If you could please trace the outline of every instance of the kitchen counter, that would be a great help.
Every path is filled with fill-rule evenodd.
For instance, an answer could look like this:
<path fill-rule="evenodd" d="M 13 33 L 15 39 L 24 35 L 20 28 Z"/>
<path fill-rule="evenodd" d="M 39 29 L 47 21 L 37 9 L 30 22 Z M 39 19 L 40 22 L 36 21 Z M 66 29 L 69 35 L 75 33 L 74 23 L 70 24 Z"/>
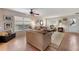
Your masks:
<path fill-rule="evenodd" d="M 27 31 L 26 34 L 27 42 L 33 46 L 40 50 L 44 50 L 48 47 L 51 42 L 51 39 L 52 31 L 48 31 L 40 30 L 36 30 L 34 31 Z"/>
<path fill-rule="evenodd" d="M 9 34 L 6 32 L 0 32 L 0 36 L 7 36 Z"/>
<path fill-rule="evenodd" d="M 0 43 L 6 42 L 14 38 L 15 38 L 16 34 L 17 33 L 11 33 L 4 31 L 2 32 L 0 32 Z"/>

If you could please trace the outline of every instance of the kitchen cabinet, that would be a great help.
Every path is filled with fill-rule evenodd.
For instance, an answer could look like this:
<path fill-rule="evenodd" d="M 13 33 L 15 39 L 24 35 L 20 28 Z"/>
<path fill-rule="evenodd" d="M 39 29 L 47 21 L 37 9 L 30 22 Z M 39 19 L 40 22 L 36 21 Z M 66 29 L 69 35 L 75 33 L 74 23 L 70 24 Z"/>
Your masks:
<path fill-rule="evenodd" d="M 51 42 L 51 38 L 52 32 L 46 32 L 38 30 L 34 31 L 30 31 L 26 32 L 26 37 L 27 43 L 31 44 L 33 46 L 38 49 L 42 51 L 43 50 L 44 50 L 48 47 Z"/>

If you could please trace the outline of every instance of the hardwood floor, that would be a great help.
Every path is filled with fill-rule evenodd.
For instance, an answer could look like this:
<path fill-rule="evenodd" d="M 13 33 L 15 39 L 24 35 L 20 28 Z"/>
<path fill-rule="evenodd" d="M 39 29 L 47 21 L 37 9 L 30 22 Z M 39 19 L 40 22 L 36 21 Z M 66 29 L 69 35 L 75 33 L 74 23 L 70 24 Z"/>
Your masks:
<path fill-rule="evenodd" d="M 62 51 L 79 51 L 79 33 L 65 33 L 63 41 L 62 40 L 61 44 L 57 50 Z"/>
<path fill-rule="evenodd" d="M 4 43 L 0 43 L 0 51 L 37 51 L 39 50 L 35 48 L 26 42 L 26 32 L 17 32 L 16 34 L 16 38 L 13 39 L 8 42 Z"/>
<path fill-rule="evenodd" d="M 25 34 L 27 33 L 23 32 L 17 32 L 16 36 L 17 37 L 13 39 L 6 43 L 0 43 L 0 51 L 40 51 L 34 47 L 26 42 L 26 35 Z M 53 46 L 49 46 L 45 51 L 79 51 L 79 34 L 77 33 L 65 33 L 64 37 L 59 47 L 58 48 L 58 49 L 53 48 Z"/>
<path fill-rule="evenodd" d="M 22 33 L 20 32 L 16 34 L 16 38 L 13 39 L 6 43 L 1 43 L 0 46 L 0 51 L 17 51 L 24 50 L 22 51 L 26 50 L 26 42 L 25 33 L 24 32 Z"/>

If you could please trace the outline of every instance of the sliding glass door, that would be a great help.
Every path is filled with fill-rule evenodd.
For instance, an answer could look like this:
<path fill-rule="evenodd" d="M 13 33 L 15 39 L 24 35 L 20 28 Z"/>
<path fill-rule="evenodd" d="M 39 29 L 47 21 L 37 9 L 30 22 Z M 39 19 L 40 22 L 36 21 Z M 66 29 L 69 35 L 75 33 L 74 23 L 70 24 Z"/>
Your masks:
<path fill-rule="evenodd" d="M 15 32 L 20 31 L 27 31 L 31 29 L 31 22 L 30 18 L 19 17 L 15 17 Z"/>

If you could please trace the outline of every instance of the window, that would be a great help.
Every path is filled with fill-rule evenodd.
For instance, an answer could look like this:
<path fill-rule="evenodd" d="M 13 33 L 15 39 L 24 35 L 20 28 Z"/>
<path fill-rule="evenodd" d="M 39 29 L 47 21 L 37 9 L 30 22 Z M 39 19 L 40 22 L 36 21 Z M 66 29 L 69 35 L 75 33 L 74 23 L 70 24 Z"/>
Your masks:
<path fill-rule="evenodd" d="M 31 20 L 28 18 L 20 17 L 16 17 L 15 20 L 15 31 L 26 31 L 31 29 Z"/>

